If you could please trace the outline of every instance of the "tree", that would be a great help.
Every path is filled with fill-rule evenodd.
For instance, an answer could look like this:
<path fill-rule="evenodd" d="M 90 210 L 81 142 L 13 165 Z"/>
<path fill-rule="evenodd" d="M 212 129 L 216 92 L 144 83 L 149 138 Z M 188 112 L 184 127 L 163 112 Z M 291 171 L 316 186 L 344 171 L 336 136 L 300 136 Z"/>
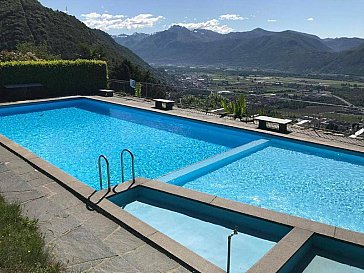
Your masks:
<path fill-rule="evenodd" d="M 16 52 L 20 53 L 20 54 L 25 56 L 30 54 L 30 53 L 34 55 L 37 59 L 46 60 L 55 60 L 60 59 L 60 56 L 56 55 L 50 53 L 46 44 L 47 43 L 43 43 L 38 45 L 28 42 L 23 42 L 25 43 L 21 43 L 17 44 L 16 48 Z"/>
<path fill-rule="evenodd" d="M 81 53 L 80 57 L 81 59 L 98 60 L 105 60 L 105 57 L 106 55 L 102 47 L 101 46 L 97 47 L 89 47 L 89 46 L 85 44 L 81 44 L 79 45 Z"/>
<path fill-rule="evenodd" d="M 131 70 L 130 66 L 131 64 L 129 61 L 125 60 L 124 61 L 114 66 L 110 74 L 111 78 L 121 80 L 129 80 L 132 78 L 131 74 Z"/>

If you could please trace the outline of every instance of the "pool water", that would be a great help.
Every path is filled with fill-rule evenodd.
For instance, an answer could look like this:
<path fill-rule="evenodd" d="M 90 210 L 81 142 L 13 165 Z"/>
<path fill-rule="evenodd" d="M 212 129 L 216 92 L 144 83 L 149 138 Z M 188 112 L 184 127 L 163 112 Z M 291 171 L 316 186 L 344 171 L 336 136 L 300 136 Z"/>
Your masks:
<path fill-rule="evenodd" d="M 191 180 L 187 179 L 180 179 L 177 184 L 186 188 L 204 192 L 237 201 L 294 215 L 364 233 L 364 166 L 362 158 L 347 157 L 329 150 L 317 157 L 318 149 L 295 144 L 288 146 L 281 142 L 272 140 L 271 145 L 263 148 L 222 167 L 207 173 L 202 169 L 200 175 Z"/>
<path fill-rule="evenodd" d="M 364 269 L 362 269 L 352 266 L 334 261 L 317 255 L 306 268 L 303 272 L 304 273 L 318 273 L 316 272 L 325 273 L 364 273 Z"/>
<path fill-rule="evenodd" d="M 196 123 L 186 120 L 172 118 L 162 115 L 90 100 L 83 99 L 68 102 L 41 104 L 40 105 L 6 108 L 0 111 L 0 133 L 11 139 L 19 144 L 95 189 L 99 189 L 99 183 L 97 163 L 99 155 L 103 154 L 107 156 L 111 165 L 111 178 L 113 184 L 121 183 L 120 152 L 126 148 L 131 150 L 135 156 L 136 177 L 154 178 L 228 150 L 233 147 L 251 141 L 255 136 L 212 126 Z M 130 157 L 126 155 L 125 166 L 127 180 L 131 179 Z"/>
<path fill-rule="evenodd" d="M 161 208 L 137 201 L 134 201 L 123 208 L 133 215 L 189 249 L 223 269 L 226 269 L 227 259 L 227 238 L 233 231 L 219 225 L 200 220 L 177 212 Z M 246 271 L 272 248 L 276 243 L 271 241 L 265 240 L 242 233 L 239 233 L 232 238 L 231 245 L 231 273 L 241 273 Z"/>
<path fill-rule="evenodd" d="M 195 168 L 192 175 L 186 174 L 178 179 L 162 180 L 191 189 L 266 208 L 357 231 L 364 232 L 364 156 L 358 153 L 351 153 L 336 149 L 327 149 L 317 145 L 306 145 L 265 135 L 170 116 L 111 104 L 88 99 L 74 99 L 54 102 L 40 103 L 0 108 L 0 133 L 11 139 L 46 160 L 95 189 L 99 189 L 97 159 L 102 153 L 109 158 L 111 166 L 111 179 L 113 184 L 121 183 L 120 164 L 120 152 L 125 148 L 129 149 L 135 154 L 136 176 L 148 178 L 173 177 L 176 170 L 205 161 L 206 165 Z M 130 158 L 126 157 L 126 178 L 130 179 Z"/>

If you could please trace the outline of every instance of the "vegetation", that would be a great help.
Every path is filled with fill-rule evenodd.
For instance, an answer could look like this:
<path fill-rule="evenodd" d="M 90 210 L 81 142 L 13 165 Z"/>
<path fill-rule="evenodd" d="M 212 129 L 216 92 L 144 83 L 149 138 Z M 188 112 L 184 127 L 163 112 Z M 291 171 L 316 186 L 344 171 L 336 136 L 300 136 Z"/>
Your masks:
<path fill-rule="evenodd" d="M 107 64 L 103 61 L 79 60 L 74 61 L 60 60 L 55 60 L 51 61 L 30 61 L 20 62 L 16 61 L 10 62 L 4 62 L 0 63 L 0 85 L 38 83 L 43 84 L 46 88 L 46 95 L 51 96 L 60 96 L 80 94 L 90 94 L 101 88 L 106 88 L 107 84 Z"/>
<path fill-rule="evenodd" d="M 0 51 L 0 62 L 19 61 L 36 61 L 40 59 L 33 53 L 31 52 L 26 52 L 25 54 L 21 52 L 13 51 Z"/>
<path fill-rule="evenodd" d="M 52 260 L 49 254 L 44 248 L 44 242 L 38 230 L 36 221 L 31 220 L 21 216 L 21 210 L 19 205 L 10 205 L 5 203 L 4 199 L 0 195 L 0 272 L 29 273 L 58 273 L 64 271 L 62 266 Z"/>
<path fill-rule="evenodd" d="M 333 93 L 334 94 L 341 97 L 345 99 L 351 103 L 357 106 L 361 106 L 364 107 L 364 88 L 356 88 L 352 89 L 348 88 L 342 88 L 338 89 L 335 89 Z"/>
<path fill-rule="evenodd" d="M 245 116 L 246 118 L 247 114 L 247 108 L 246 99 L 245 95 L 242 94 L 235 100 L 228 102 L 228 101 L 224 99 L 221 101 L 221 105 L 222 105 L 224 109 L 227 114 L 233 114 L 234 116 L 234 118 L 239 118 L 240 120 Z"/>
<path fill-rule="evenodd" d="M 221 107 L 221 102 L 224 98 L 220 95 L 215 93 L 213 93 L 206 97 L 199 97 L 192 95 L 187 95 L 182 97 L 180 101 L 180 103 L 182 107 L 186 107 L 198 109 L 206 112 L 211 110 L 216 109 Z"/>
<path fill-rule="evenodd" d="M 63 12 L 57 11 L 44 7 L 36 0 L 2 0 L 0 7 L 0 16 L 1 20 L 0 29 L 0 51 L 5 51 L 0 54 L 4 56 L 5 61 L 18 60 L 32 60 L 41 59 L 45 60 L 54 59 L 65 59 L 69 60 L 82 59 L 98 59 L 107 61 L 110 71 L 113 72 L 121 64 L 128 65 L 133 77 L 138 80 L 142 80 L 148 74 L 156 81 L 152 72 L 152 68 L 140 58 L 128 49 L 116 43 L 109 35 L 102 31 L 98 30 L 90 29 L 76 18 Z M 8 55 L 15 55 L 7 52 L 16 52 L 19 56 L 12 58 Z M 125 77 L 119 79 L 130 80 L 124 75 Z M 28 52 L 32 52 L 34 56 L 28 54 Z M 47 51 L 47 56 L 42 55 Z"/>
<path fill-rule="evenodd" d="M 135 96 L 137 97 L 141 97 L 142 91 L 142 87 L 141 83 L 137 82 L 135 88 Z"/>
<path fill-rule="evenodd" d="M 113 68 L 110 72 L 110 78 L 114 79 L 125 80 L 133 79 L 140 82 L 155 82 L 155 80 L 152 76 L 150 70 L 142 70 L 137 66 L 131 62 L 127 60 L 123 60 L 122 62 L 115 64 Z"/>
<path fill-rule="evenodd" d="M 17 61 L 28 61 L 49 60 L 53 60 L 60 59 L 60 56 L 57 56 L 50 53 L 47 48 L 45 44 L 44 44 L 37 46 L 33 44 L 26 42 L 25 43 L 21 43 L 17 45 L 15 50 L 9 51 L 5 51 L 7 50 L 0 51 L 0 62 Z"/>
<path fill-rule="evenodd" d="M 322 68 L 321 72 L 330 73 L 343 74 L 360 75 L 364 75 L 364 44 L 347 52 L 339 54 L 337 58 L 326 66 Z"/>

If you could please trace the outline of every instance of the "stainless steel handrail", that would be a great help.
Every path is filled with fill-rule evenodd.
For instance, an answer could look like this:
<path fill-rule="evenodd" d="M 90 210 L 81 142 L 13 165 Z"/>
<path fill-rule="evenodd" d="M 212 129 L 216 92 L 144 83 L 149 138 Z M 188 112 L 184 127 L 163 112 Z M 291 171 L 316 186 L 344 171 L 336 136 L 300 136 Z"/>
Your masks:
<path fill-rule="evenodd" d="M 99 176 L 100 186 L 100 190 L 104 189 L 103 188 L 103 181 L 102 168 L 101 164 L 102 158 L 105 161 L 107 170 L 107 177 L 108 187 L 109 191 L 111 189 L 110 172 L 110 165 L 108 160 L 106 156 L 102 155 L 100 155 L 98 159 Z"/>
<path fill-rule="evenodd" d="M 231 252 L 231 239 L 233 236 L 238 234 L 238 229 L 236 226 L 233 231 L 233 233 L 228 236 L 228 245 L 227 262 L 227 273 L 230 273 L 230 268 Z"/>
<path fill-rule="evenodd" d="M 135 170 L 134 163 L 135 159 L 133 153 L 128 149 L 123 149 L 121 153 L 121 166 L 122 180 L 122 184 L 125 180 L 124 163 L 124 158 L 123 156 L 125 152 L 129 153 L 131 157 L 132 163 L 132 174 L 133 184 L 135 181 Z"/>

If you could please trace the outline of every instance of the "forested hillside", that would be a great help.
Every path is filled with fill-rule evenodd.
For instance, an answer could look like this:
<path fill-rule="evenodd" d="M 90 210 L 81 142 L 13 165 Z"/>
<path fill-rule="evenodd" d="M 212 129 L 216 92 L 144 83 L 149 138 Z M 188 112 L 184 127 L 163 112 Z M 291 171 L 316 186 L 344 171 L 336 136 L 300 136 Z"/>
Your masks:
<path fill-rule="evenodd" d="M 14 50 L 21 43 L 28 42 L 35 45 L 45 45 L 51 54 L 58 55 L 63 59 L 96 58 L 108 60 L 109 68 L 115 72 L 117 67 L 129 65 L 127 69 L 134 77 L 142 79 L 147 75 L 152 75 L 150 66 L 131 51 L 115 42 L 109 35 L 102 31 L 89 28 L 73 16 L 68 15 L 63 12 L 57 11 L 44 7 L 37 0 L 0 0 L 0 50 Z M 98 56 L 88 56 L 90 52 Z"/>

